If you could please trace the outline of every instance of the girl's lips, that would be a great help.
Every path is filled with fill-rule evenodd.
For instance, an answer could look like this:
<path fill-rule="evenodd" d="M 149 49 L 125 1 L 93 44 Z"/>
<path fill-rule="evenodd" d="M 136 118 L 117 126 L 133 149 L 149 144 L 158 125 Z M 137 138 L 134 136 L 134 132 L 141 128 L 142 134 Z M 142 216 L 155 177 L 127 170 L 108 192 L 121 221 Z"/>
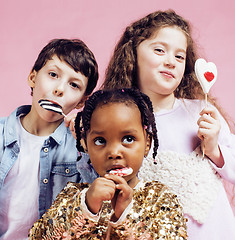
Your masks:
<path fill-rule="evenodd" d="M 173 74 L 171 72 L 167 71 L 161 71 L 160 73 L 168 77 L 175 78 Z"/>
<path fill-rule="evenodd" d="M 120 169 L 122 169 L 126 167 L 122 165 L 114 165 L 107 170 L 108 173 L 113 170 Z"/>

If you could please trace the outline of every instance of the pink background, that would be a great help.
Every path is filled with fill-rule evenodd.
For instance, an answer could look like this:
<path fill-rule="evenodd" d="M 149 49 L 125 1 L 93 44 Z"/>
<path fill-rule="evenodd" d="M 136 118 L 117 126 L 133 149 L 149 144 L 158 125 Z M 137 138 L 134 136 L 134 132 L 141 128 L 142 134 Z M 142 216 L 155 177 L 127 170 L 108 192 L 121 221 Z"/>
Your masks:
<path fill-rule="evenodd" d="M 1 99 L 0 104 L 0 117 L 9 115 L 17 106 L 31 103 L 30 89 L 27 84 L 27 77 L 35 61 L 40 50 L 53 38 L 79 38 L 83 40 L 94 53 L 99 64 L 100 80 L 100 84 L 102 82 L 105 69 L 114 46 L 120 35 L 126 26 L 133 21 L 155 10 L 166 10 L 170 8 L 190 21 L 193 27 L 194 38 L 199 46 L 199 51 L 204 58 L 215 63 L 218 69 L 218 80 L 212 88 L 211 93 L 218 99 L 219 103 L 230 116 L 232 120 L 235 120 L 235 92 L 234 94 L 235 80 L 233 74 L 235 66 L 235 30 L 234 26 L 235 18 L 234 12 L 235 4 L 234 0 L 166 0 L 162 1 L 158 0 L 66 0 L 23 0 L 19 1 L 11 0 L 1 0 L 0 7 L 0 80 L 1 81 L 0 92 Z"/>

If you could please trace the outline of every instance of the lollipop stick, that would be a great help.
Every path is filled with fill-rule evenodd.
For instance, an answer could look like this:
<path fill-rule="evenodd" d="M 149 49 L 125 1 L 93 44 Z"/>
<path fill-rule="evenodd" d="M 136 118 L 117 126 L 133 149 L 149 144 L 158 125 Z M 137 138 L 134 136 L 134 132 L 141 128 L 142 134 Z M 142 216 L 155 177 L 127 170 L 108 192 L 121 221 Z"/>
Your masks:
<path fill-rule="evenodd" d="M 207 106 L 207 94 L 208 94 L 210 89 L 215 82 L 217 78 L 217 69 L 215 64 L 211 62 L 206 62 L 204 59 L 200 58 L 196 60 L 195 65 L 195 73 L 198 80 L 201 86 L 203 91 L 205 94 L 205 98 L 206 108 Z M 203 157 L 204 159 L 205 151 L 205 145 L 202 139 L 202 149 Z"/>
<path fill-rule="evenodd" d="M 202 148 L 202 153 L 204 159 L 205 153 L 205 149 L 204 142 Z M 208 106 L 207 96 L 207 92 L 205 95 L 205 99 L 206 107 Z"/>

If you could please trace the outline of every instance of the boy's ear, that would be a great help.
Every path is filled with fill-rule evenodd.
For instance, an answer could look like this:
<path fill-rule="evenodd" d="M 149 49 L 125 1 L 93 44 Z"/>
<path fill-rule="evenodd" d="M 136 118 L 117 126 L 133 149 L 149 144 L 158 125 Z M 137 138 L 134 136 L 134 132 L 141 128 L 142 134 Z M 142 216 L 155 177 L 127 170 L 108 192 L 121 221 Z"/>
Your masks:
<path fill-rule="evenodd" d="M 28 85 L 32 88 L 34 88 L 35 84 L 35 81 L 37 73 L 35 70 L 32 70 L 29 75 L 27 81 L 28 81 Z"/>
<path fill-rule="evenodd" d="M 79 103 L 77 104 L 76 109 L 80 109 L 84 106 L 85 102 L 88 98 L 90 96 L 83 96 L 83 97 Z"/>
<path fill-rule="evenodd" d="M 146 144 L 145 152 L 144 157 L 148 157 L 147 156 L 150 150 L 152 142 L 152 135 L 148 134 Z"/>

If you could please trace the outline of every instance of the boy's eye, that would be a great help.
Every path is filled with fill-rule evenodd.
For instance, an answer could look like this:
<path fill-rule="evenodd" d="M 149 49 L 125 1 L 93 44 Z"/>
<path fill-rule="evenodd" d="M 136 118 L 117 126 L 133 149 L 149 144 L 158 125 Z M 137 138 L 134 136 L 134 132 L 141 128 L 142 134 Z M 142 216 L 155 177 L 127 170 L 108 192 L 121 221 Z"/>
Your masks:
<path fill-rule="evenodd" d="M 104 138 L 98 137 L 99 138 L 95 138 L 94 143 L 95 145 L 100 146 L 105 144 L 106 142 Z"/>
<path fill-rule="evenodd" d="M 73 82 L 70 83 L 70 84 L 73 88 L 77 88 L 80 89 L 80 86 L 77 84 Z"/>
<path fill-rule="evenodd" d="M 125 136 L 123 139 L 123 143 L 128 144 L 132 144 L 134 141 L 135 140 L 133 136 Z"/>
<path fill-rule="evenodd" d="M 55 72 L 49 72 L 49 75 L 54 78 L 58 76 L 57 75 Z"/>

